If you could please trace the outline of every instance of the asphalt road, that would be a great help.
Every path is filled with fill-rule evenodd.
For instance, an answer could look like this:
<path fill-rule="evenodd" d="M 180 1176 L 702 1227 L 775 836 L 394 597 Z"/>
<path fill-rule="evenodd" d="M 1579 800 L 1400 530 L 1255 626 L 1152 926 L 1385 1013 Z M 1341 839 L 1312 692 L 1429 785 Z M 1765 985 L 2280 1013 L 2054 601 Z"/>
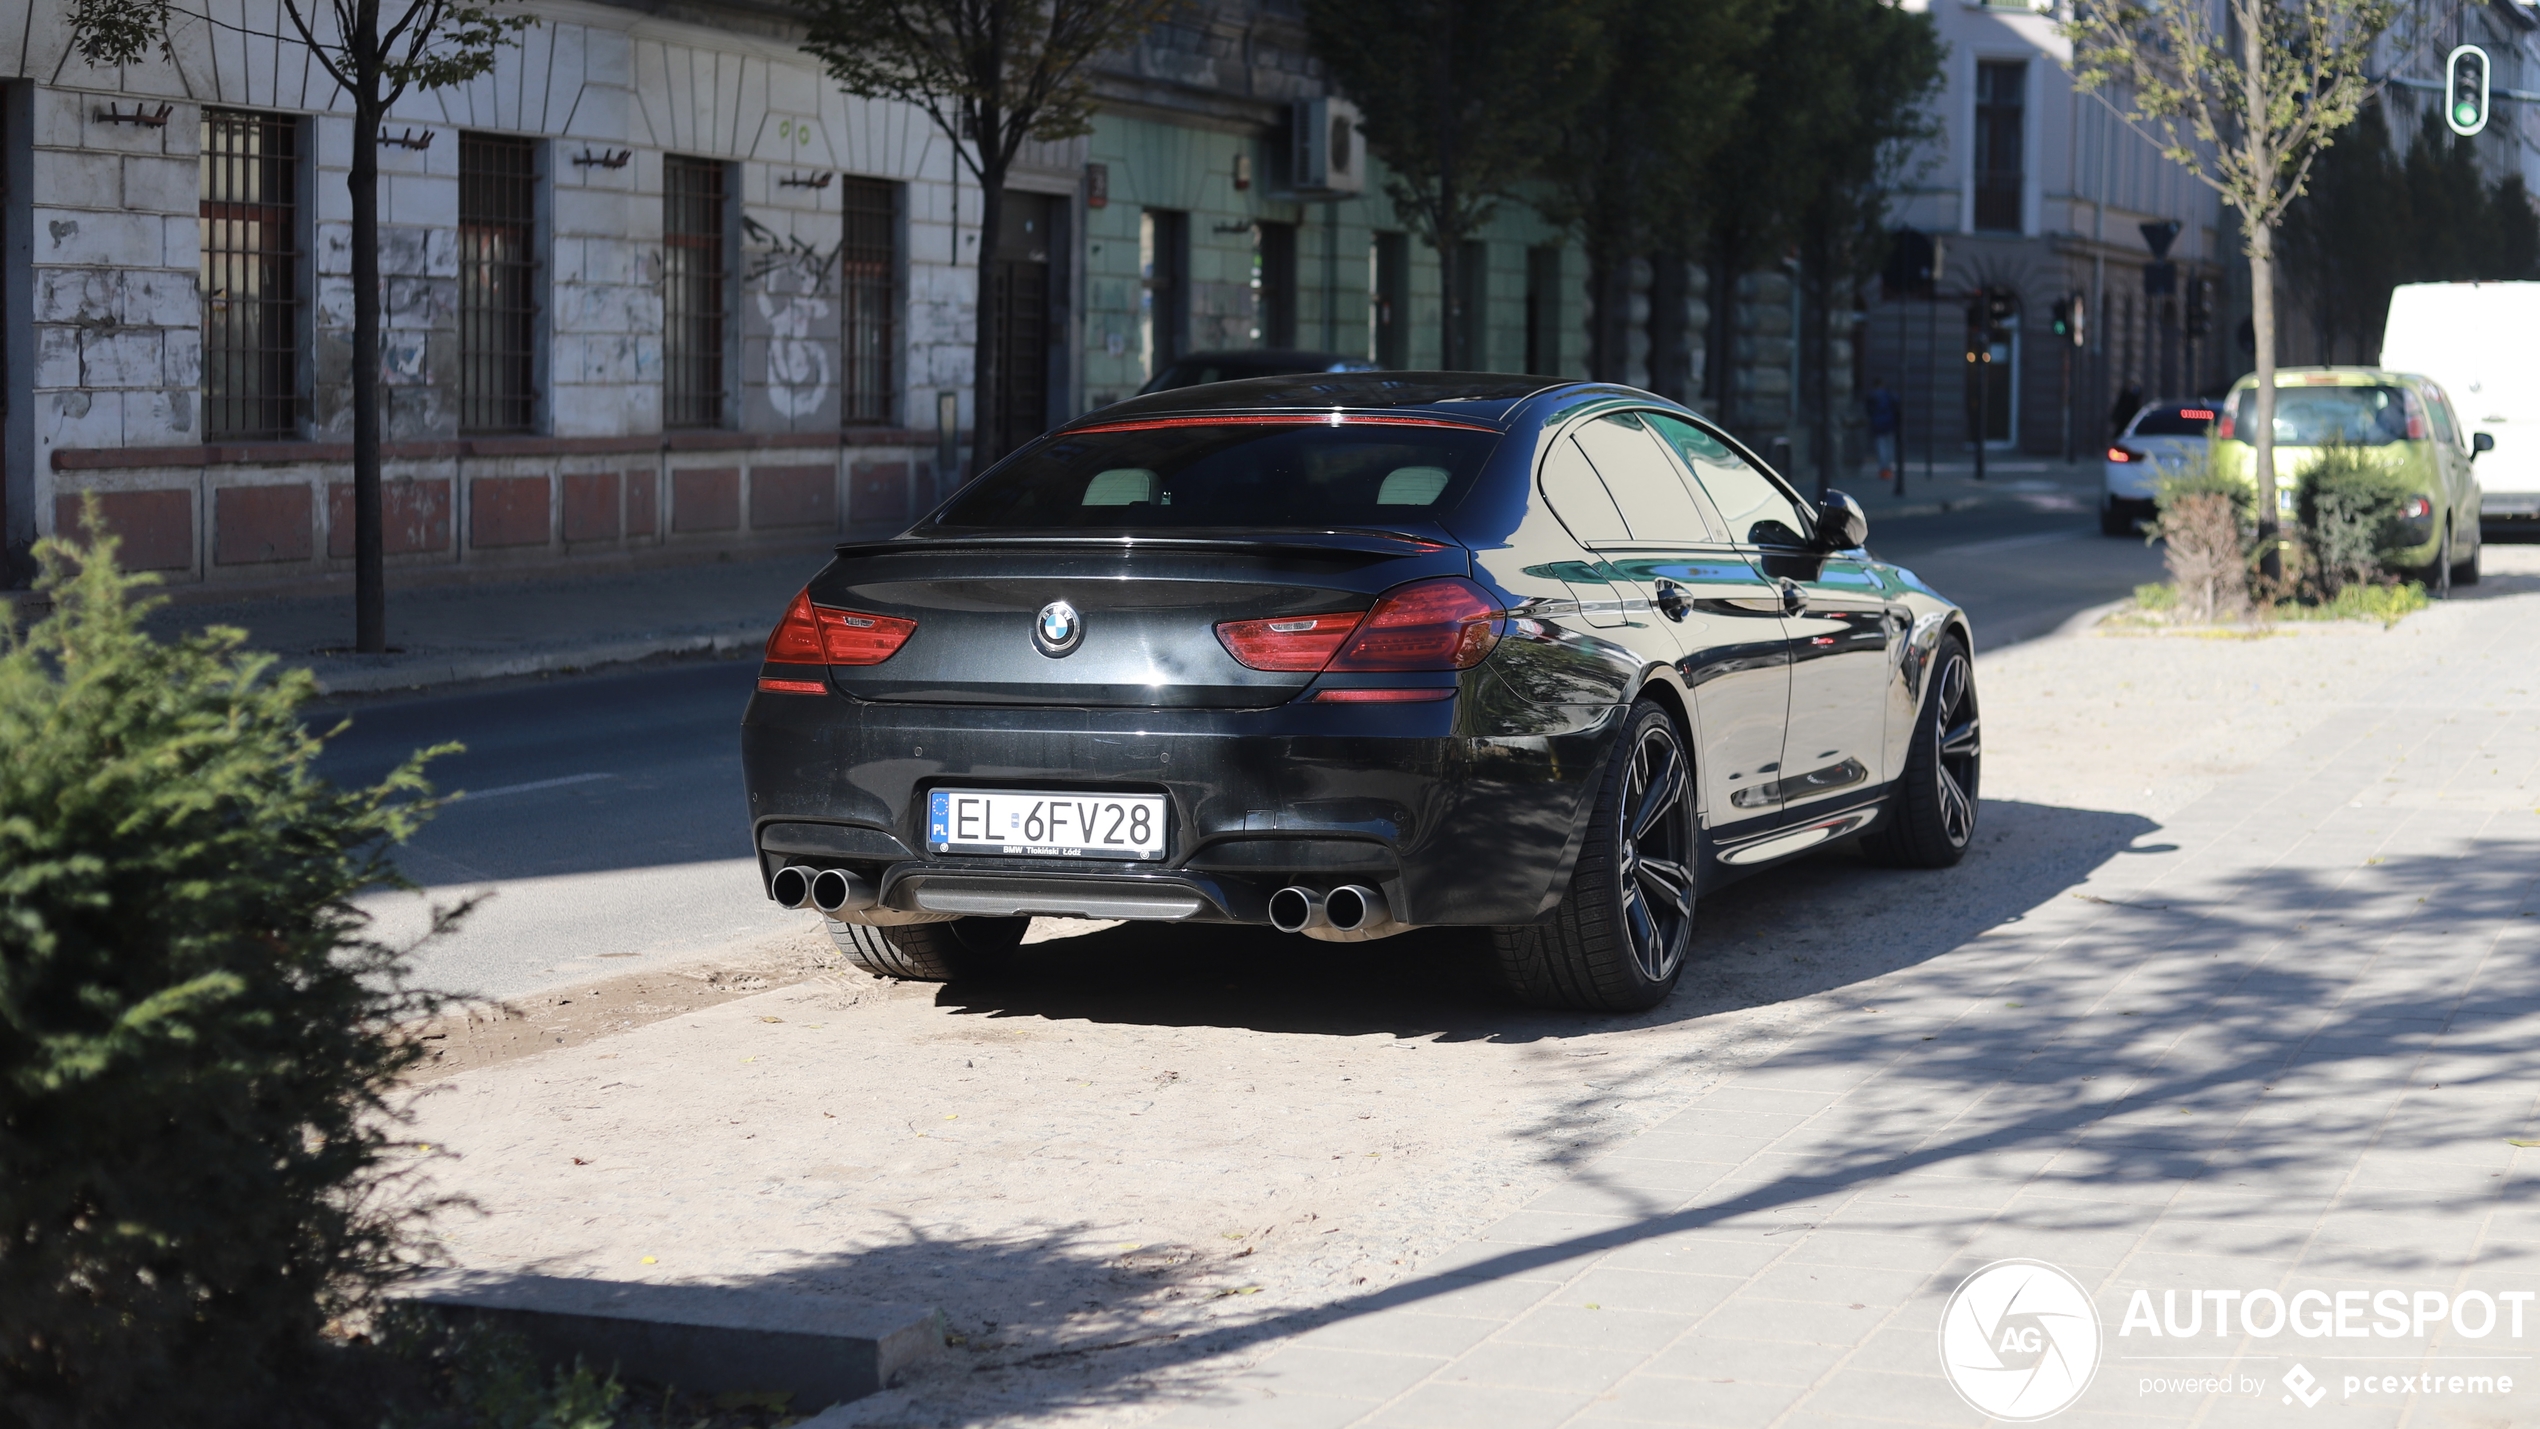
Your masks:
<path fill-rule="evenodd" d="M 434 903 L 481 897 L 459 932 L 426 945 L 415 960 L 423 980 L 441 988 L 498 996 L 737 949 L 804 926 L 761 896 L 751 865 L 737 754 L 737 721 L 757 665 L 744 660 L 705 662 L 351 706 L 352 728 L 332 744 L 323 769 L 340 782 L 375 778 L 414 748 L 454 740 L 467 749 L 432 766 L 437 788 L 466 794 L 431 820 L 401 860 Z M 1871 549 L 1910 568 L 1968 609 L 1982 650 L 2048 633 L 2080 609 L 2122 596 L 2159 573 L 2158 553 L 2135 541 L 2099 537 L 2089 511 L 2006 508 L 1889 521 L 1872 529 Z M 366 900 L 386 936 L 414 940 L 425 930 L 424 898 L 381 892 Z"/>

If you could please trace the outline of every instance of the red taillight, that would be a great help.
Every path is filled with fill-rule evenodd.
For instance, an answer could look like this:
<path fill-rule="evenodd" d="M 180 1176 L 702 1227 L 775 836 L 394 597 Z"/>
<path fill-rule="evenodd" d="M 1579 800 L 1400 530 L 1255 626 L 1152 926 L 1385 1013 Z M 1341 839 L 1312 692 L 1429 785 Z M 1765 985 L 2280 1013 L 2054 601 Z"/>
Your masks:
<path fill-rule="evenodd" d="M 2415 520 L 2430 517 L 2433 509 L 2429 500 L 2420 494 L 2409 498 L 2402 507 L 2402 514 L 2405 519 Z"/>
<path fill-rule="evenodd" d="M 2412 412 L 2407 418 L 2407 439 L 2412 440 L 2421 440 L 2426 437 L 2427 425 L 2423 417 Z"/>
<path fill-rule="evenodd" d="M 1315 696 L 1313 702 L 1346 703 L 1434 702 L 1451 698 L 1458 692 L 1452 687 L 1437 688 L 1342 688 L 1321 690 Z"/>
<path fill-rule="evenodd" d="M 2193 408 L 2184 408 L 2179 410 L 2178 417 L 2183 420 L 2198 421 L 2211 421 L 2215 419 L 2215 412 L 2209 409 Z"/>
<path fill-rule="evenodd" d="M 1221 622 L 1215 628 L 1220 641 L 1240 664 L 1255 670 L 1293 672 L 1320 671 L 1362 620 L 1363 612 L 1346 612 L 1335 614 L 1286 616 L 1269 619 Z"/>
<path fill-rule="evenodd" d="M 1449 577 L 1412 583 L 1386 593 L 1365 614 L 1305 615 L 1219 623 L 1215 631 L 1231 655 L 1248 668 L 1270 671 L 1446 671 L 1472 668 L 1487 657 L 1497 642 L 1503 613 L 1480 587 L 1462 578 Z M 1444 698 L 1439 696 L 1377 692 L 1366 698 Z"/>
<path fill-rule="evenodd" d="M 767 642 L 766 655 L 771 662 L 860 666 L 878 664 L 893 656 L 915 630 L 916 622 L 908 619 L 814 606 L 805 591 L 797 594 Z"/>
<path fill-rule="evenodd" d="M 2217 421 L 2214 431 L 2218 440 L 2234 440 L 2235 418 L 2227 413 Z"/>
<path fill-rule="evenodd" d="M 2122 447 L 2112 446 L 2107 451 L 2107 460 L 2116 463 L 2129 463 L 2136 459 L 2136 454 Z"/>
<path fill-rule="evenodd" d="M 1446 577 L 1403 585 L 1381 597 L 1328 669 L 1332 671 L 1437 671 L 1469 669 L 1481 663 L 1497 644 L 1503 613 L 1482 588 L 1462 578 Z"/>
<path fill-rule="evenodd" d="M 762 691 L 778 693 L 822 695 L 828 693 L 828 687 L 822 682 L 814 680 L 799 680 L 761 677 L 757 682 L 757 688 Z"/>

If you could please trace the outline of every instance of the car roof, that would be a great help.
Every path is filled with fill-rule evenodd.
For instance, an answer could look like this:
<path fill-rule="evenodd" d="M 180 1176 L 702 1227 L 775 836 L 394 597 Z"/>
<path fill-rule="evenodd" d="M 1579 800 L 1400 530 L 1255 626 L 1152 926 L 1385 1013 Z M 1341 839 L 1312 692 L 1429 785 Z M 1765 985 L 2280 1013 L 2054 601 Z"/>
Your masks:
<path fill-rule="evenodd" d="M 1067 426 L 1096 425 L 1143 417 L 1344 409 L 1429 412 L 1468 421 L 1503 422 L 1518 404 L 1547 392 L 1571 387 L 1637 398 L 1660 405 L 1675 405 L 1628 389 L 1562 378 L 1481 373 L 1380 371 L 1376 372 L 1321 372 L 1242 379 L 1174 389 L 1129 398 L 1078 419 Z"/>
<path fill-rule="evenodd" d="M 2377 367 L 2347 366 L 2279 367 L 2276 374 L 2278 388 L 2310 386 L 2381 386 L 2424 381 L 2416 375 Z M 2233 393 L 2255 389 L 2256 379 L 2253 372 L 2234 383 Z"/>

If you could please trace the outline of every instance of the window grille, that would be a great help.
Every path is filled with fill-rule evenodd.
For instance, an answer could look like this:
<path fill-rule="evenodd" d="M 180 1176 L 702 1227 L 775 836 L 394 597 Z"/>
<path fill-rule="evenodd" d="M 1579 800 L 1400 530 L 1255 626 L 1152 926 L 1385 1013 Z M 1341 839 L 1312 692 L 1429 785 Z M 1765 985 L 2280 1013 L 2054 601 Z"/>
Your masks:
<path fill-rule="evenodd" d="M 463 133 L 460 137 L 460 249 L 461 425 L 468 432 L 520 432 L 531 430 L 535 415 L 536 231 L 535 142 L 517 138 Z"/>
<path fill-rule="evenodd" d="M 200 289 L 203 306 L 202 344 L 203 428 L 208 437 L 281 438 L 297 435 L 299 357 L 298 124 L 289 116 L 205 108 L 199 162 Z"/>
<path fill-rule="evenodd" d="M 726 243 L 726 168 L 718 162 L 672 156 L 665 160 L 664 289 L 664 421 L 672 427 L 716 426 L 723 422 L 727 276 Z"/>
<path fill-rule="evenodd" d="M 895 407 L 894 369 L 897 256 L 897 185 L 888 182 L 843 178 L 844 230 L 840 261 L 844 317 L 843 342 L 842 421 L 851 424 L 885 424 L 892 420 Z"/>

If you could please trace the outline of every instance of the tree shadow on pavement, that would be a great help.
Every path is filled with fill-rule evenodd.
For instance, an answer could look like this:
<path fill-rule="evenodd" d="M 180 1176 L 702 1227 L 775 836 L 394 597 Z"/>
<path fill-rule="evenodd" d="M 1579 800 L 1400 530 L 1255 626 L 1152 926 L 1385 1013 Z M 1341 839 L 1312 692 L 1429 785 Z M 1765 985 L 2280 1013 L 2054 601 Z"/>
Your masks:
<path fill-rule="evenodd" d="M 965 1014 L 1173 1026 L 1210 1026 L 1341 1036 L 1374 1034 L 1520 1042 L 1666 1025 L 1816 994 L 1923 961 L 2050 898 L 2157 827 L 2139 816 L 1989 799 L 1975 846 L 1955 870 L 1904 871 L 1875 867 L 1849 845 L 1769 870 L 1706 896 L 1699 905 L 1693 955 L 1674 996 L 1649 1012 L 1620 1016 L 1541 1011 L 1510 1005 L 1493 995 L 1483 935 L 1469 929 L 1431 928 L 1372 943 L 1332 944 L 1250 927 L 1129 924 L 1025 948 L 1009 972 L 945 986 L 938 1004 Z"/>
<path fill-rule="evenodd" d="M 2525 948 L 2540 881 L 2540 835 L 2478 839 L 2360 871 L 2275 868 L 2059 913 L 2032 938 L 2015 926 L 1882 988 L 1879 1016 L 1856 1007 L 1736 1079 L 1757 1087 L 1852 1089 L 1786 1138 L 1787 1153 L 1716 1163 L 1707 1191 L 1646 1189 L 1593 1167 L 1571 1183 L 1607 1194 L 1605 1214 L 1530 1217 L 1551 1230 L 1471 1247 L 1439 1266 L 1322 1303 L 1273 1305 L 1224 1296 L 1241 1267 L 1207 1246 L 1132 1262 L 1065 1232 L 995 1245 L 910 1234 L 903 1244 L 806 1262 L 750 1281 L 763 1289 L 901 1300 L 925 1286 L 975 1341 L 918 1388 L 909 1412 L 930 1424 L 974 1417 L 954 1401 L 1028 1414 L 1225 1397 L 1223 1382 L 1188 1367 L 1332 1321 L 1400 1307 L 1461 1314 L 1446 1297 L 1660 1239 L 1698 1270 L 1705 1241 L 1794 1242 L 1823 1222 L 1946 1243 L 1923 1297 L 1979 1258 L 2032 1253 L 2047 1237 L 2079 1267 L 2150 1249 L 2224 1268 L 2235 1257 L 2275 1267 L 2304 1255 L 2358 1276 L 2456 1274 L 2490 1213 L 2528 1197 L 2529 1173 L 2464 1150 L 2529 1135 L 2540 1056 L 2540 968 Z M 2150 827 L 2140 819 L 1989 805 L 1994 832 L 2072 834 L 2062 860 L 1971 865 L 1923 884 L 1828 856 L 1756 884 L 1720 921 L 1839 930 L 1882 900 L 1908 909 L 1890 949 L 1707 994 L 1690 987 L 1661 1019 L 1921 964 L 2062 895 L 2061 884 Z M 1487 1012 L 1401 985 L 1358 996 L 1329 986 L 1338 964 L 1273 963 L 1227 989 L 1194 977 L 1148 986 L 1173 960 L 1132 946 L 1029 970 L 1003 993 L 963 992 L 951 1005 L 1009 1015 L 1091 1015 L 1125 989 L 1140 1018 L 1238 1018 L 1246 1025 L 1387 1028 L 1449 1025 L 1469 1035 L 1555 1036 L 1606 1022 Z M 2540 1244 L 2490 1248 L 2481 1268 L 2526 1275 L 2540 1266 Z M 1668 1130 L 1702 1134 L 1699 1103 Z M 1280 994 L 1275 1013 L 1255 1007 L 1263 987 Z"/>

